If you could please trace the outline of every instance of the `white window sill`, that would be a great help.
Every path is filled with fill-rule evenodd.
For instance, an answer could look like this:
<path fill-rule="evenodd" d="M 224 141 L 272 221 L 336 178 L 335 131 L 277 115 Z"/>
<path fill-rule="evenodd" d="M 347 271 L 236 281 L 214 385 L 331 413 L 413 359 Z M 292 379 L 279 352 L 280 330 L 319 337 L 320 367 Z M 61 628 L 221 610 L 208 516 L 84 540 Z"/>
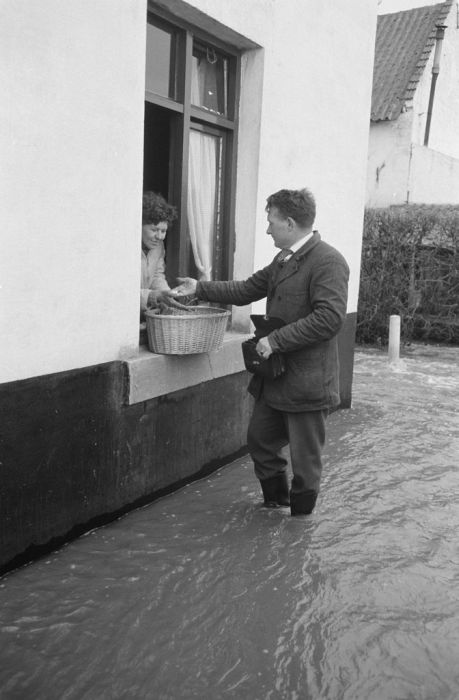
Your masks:
<path fill-rule="evenodd" d="M 187 355 L 161 355 L 152 353 L 145 347 L 140 347 L 137 356 L 125 360 L 128 369 L 129 381 L 128 404 L 134 404 L 224 376 L 240 372 L 245 370 L 240 343 L 252 336 L 243 333 L 227 332 L 225 336 L 223 346 L 220 350 L 206 353 Z"/>

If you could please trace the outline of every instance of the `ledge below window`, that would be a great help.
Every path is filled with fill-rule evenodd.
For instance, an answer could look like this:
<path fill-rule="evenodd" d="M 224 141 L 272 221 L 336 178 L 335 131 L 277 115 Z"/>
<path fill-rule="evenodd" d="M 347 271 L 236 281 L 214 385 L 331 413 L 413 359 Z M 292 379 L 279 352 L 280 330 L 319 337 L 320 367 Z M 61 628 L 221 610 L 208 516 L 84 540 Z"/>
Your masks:
<path fill-rule="evenodd" d="M 222 348 L 218 351 L 189 355 L 160 355 L 149 352 L 146 347 L 140 347 L 138 355 L 125 361 L 128 368 L 129 385 L 128 398 L 128 404 L 134 404 L 224 376 L 240 372 L 245 370 L 241 348 L 241 343 L 251 336 L 247 334 L 228 332 L 225 336 Z"/>

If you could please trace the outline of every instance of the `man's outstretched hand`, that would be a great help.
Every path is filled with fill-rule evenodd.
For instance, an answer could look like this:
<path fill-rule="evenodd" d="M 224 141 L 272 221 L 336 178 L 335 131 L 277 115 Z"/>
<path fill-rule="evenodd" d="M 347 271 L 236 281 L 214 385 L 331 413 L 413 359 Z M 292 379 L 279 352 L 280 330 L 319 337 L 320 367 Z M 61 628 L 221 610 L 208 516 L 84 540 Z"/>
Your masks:
<path fill-rule="evenodd" d="M 184 278 L 178 277 L 177 280 L 179 283 L 179 285 L 171 290 L 170 291 L 170 296 L 183 296 L 194 295 L 196 291 L 197 284 L 197 280 L 190 277 L 186 277 Z"/>

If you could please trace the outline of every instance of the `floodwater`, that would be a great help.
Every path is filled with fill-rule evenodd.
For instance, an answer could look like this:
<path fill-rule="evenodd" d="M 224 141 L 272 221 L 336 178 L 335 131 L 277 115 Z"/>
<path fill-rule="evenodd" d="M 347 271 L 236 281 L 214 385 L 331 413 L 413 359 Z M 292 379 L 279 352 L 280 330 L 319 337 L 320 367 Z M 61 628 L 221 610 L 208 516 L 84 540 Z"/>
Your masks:
<path fill-rule="evenodd" d="M 459 387 L 459 348 L 416 347 L 394 366 L 380 350 L 361 350 L 356 354 L 353 409 L 333 414 L 329 420 L 323 487 L 314 515 L 291 518 L 288 509 L 268 510 L 261 507 L 259 490 L 248 458 L 240 459 L 205 479 L 88 534 L 51 555 L 0 579 L 0 696 L 2 700 L 224 700 L 457 700 L 459 696 L 459 422 L 457 406 Z"/>

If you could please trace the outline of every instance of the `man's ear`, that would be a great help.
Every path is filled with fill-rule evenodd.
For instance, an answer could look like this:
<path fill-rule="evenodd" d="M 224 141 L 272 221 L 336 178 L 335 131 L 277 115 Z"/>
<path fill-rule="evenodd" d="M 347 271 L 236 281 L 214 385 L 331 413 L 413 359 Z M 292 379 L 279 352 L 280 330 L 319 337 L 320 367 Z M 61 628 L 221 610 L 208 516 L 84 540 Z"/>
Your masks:
<path fill-rule="evenodd" d="M 296 224 L 295 220 L 291 217 L 287 217 L 287 222 L 289 230 L 293 230 L 296 226 Z"/>

